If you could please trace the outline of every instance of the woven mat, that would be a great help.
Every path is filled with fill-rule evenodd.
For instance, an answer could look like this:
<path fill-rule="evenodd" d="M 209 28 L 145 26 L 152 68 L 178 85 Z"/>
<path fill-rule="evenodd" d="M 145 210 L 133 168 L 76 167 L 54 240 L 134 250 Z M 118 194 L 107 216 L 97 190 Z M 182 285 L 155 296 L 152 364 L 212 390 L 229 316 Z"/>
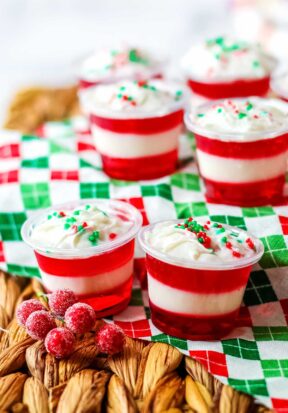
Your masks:
<path fill-rule="evenodd" d="M 180 154 L 183 166 L 176 174 L 157 180 L 131 183 L 109 179 L 101 170 L 100 158 L 95 149 L 84 118 L 78 117 L 62 122 L 48 122 L 38 129 L 36 135 L 24 135 L 18 132 L 2 131 L 0 138 L 0 268 L 15 274 L 36 278 L 40 275 L 32 251 L 21 241 L 20 228 L 25 219 L 39 209 L 62 202 L 83 198 L 110 198 L 125 199 L 141 211 L 145 224 L 161 219 L 182 218 L 192 215 L 204 217 L 246 229 L 261 238 L 265 246 L 265 252 L 259 266 L 255 267 L 247 287 L 238 323 L 232 334 L 226 340 L 210 342 L 180 340 L 163 334 L 150 322 L 147 290 L 140 288 L 139 281 L 135 281 L 131 302 L 127 310 L 113 318 L 130 336 L 168 343 L 199 360 L 213 375 L 236 389 L 250 394 L 263 403 L 282 412 L 288 411 L 288 248 L 288 209 L 286 205 L 274 207 L 244 208 L 207 204 L 203 195 L 203 186 L 193 159 L 193 136 L 182 136 Z M 143 254 L 137 248 L 136 255 L 137 269 L 142 268 Z"/>

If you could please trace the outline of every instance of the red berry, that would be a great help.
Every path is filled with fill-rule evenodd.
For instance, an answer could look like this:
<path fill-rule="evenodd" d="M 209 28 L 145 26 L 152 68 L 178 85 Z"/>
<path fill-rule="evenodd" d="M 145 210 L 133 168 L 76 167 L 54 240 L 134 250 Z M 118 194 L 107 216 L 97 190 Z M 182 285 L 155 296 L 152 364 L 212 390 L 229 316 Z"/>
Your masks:
<path fill-rule="evenodd" d="M 118 326 L 114 324 L 107 324 L 100 329 L 96 335 L 96 344 L 99 348 L 100 352 L 105 353 L 112 355 L 121 352 L 123 348 L 125 340 L 125 335 L 122 329 Z"/>
<path fill-rule="evenodd" d="M 65 314 L 65 322 L 67 327 L 73 332 L 77 334 L 82 334 L 88 332 L 93 328 L 96 321 L 96 317 L 94 309 L 89 305 L 85 303 L 77 303 L 68 308 Z"/>
<path fill-rule="evenodd" d="M 44 340 L 49 331 L 56 327 L 56 324 L 54 318 L 46 311 L 42 310 L 40 311 L 36 311 L 31 314 L 28 318 L 26 322 L 26 328 L 27 332 L 33 339 L 38 340 Z"/>
<path fill-rule="evenodd" d="M 75 340 L 74 334 L 68 329 L 63 327 L 58 327 L 60 328 L 55 328 L 50 331 L 47 335 L 45 341 L 45 347 L 47 352 L 51 354 L 57 358 L 63 358 L 69 356 L 73 351 Z"/>
<path fill-rule="evenodd" d="M 64 316 L 67 309 L 75 303 L 77 302 L 76 296 L 75 296 L 74 292 L 68 289 L 64 289 L 62 290 L 58 290 L 48 295 L 49 305 L 50 308 L 53 313 L 58 316 L 62 317 Z"/>
<path fill-rule="evenodd" d="M 36 311 L 45 310 L 45 308 L 39 300 L 35 299 L 31 299 L 21 303 L 17 308 L 16 313 L 16 317 L 18 324 L 24 327 L 28 318 L 32 313 Z"/>

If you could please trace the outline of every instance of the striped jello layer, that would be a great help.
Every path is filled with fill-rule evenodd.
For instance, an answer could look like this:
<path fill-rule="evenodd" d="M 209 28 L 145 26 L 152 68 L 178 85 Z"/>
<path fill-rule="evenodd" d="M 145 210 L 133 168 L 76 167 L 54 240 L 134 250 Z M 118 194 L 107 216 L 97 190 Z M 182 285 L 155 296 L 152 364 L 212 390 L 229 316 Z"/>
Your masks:
<path fill-rule="evenodd" d="M 201 136 L 196 134 L 197 150 L 197 155 L 200 172 L 205 182 L 207 199 L 211 202 L 217 202 L 245 206 L 253 206 L 262 205 L 271 202 L 277 202 L 282 198 L 285 179 L 287 156 L 287 133 L 278 137 L 261 141 L 243 142 L 224 142 L 219 140 Z"/>
<path fill-rule="evenodd" d="M 102 157 L 103 167 L 104 171 L 110 176 L 117 179 L 134 180 L 154 179 L 171 173 L 176 169 L 177 163 L 177 157 L 178 139 L 181 132 L 182 126 L 183 111 L 179 111 L 157 118 L 131 119 L 110 119 L 92 115 L 91 118 L 91 127 L 96 147 Z"/>

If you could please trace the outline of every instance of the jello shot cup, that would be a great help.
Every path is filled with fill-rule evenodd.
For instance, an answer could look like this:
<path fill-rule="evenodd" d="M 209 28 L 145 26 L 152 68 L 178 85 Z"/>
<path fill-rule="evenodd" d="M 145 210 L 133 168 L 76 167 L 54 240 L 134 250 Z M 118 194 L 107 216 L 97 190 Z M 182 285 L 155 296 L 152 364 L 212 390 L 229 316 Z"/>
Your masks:
<path fill-rule="evenodd" d="M 178 84 L 170 83 L 160 80 L 155 81 L 125 81 L 110 85 L 103 85 L 92 88 L 80 94 L 80 98 L 84 112 L 89 114 L 91 129 L 97 151 L 101 154 L 104 172 L 111 178 L 130 181 L 154 179 L 173 173 L 177 167 L 178 155 L 178 142 L 182 127 L 185 98 L 183 89 Z"/>
<path fill-rule="evenodd" d="M 141 229 L 139 236 L 140 243 L 146 254 L 146 262 L 148 278 L 148 291 L 152 322 L 160 330 L 165 333 L 179 338 L 195 340 L 209 340 L 220 339 L 229 333 L 237 324 L 237 318 L 245 290 L 252 267 L 261 257 L 263 253 L 263 245 L 259 240 L 246 232 L 230 226 L 209 222 L 200 224 L 191 218 L 184 220 L 173 220 L 150 225 Z M 210 227 L 214 230 L 212 236 Z"/>
<path fill-rule="evenodd" d="M 81 65 L 78 74 L 80 90 L 95 86 L 101 84 L 113 83 L 124 79 L 141 80 L 163 78 L 163 68 L 165 61 L 163 57 L 159 58 L 140 48 L 121 45 L 120 46 L 112 49 L 107 48 L 98 50 L 93 53 L 84 60 Z"/>
<path fill-rule="evenodd" d="M 276 99 L 250 98 L 246 99 L 238 99 L 222 100 L 209 102 L 197 108 L 193 113 L 187 114 L 185 119 L 187 128 L 195 134 L 196 141 L 198 166 L 206 187 L 206 197 L 209 202 L 220 203 L 245 207 L 261 206 L 281 202 L 284 188 L 287 158 L 288 126 L 288 104 Z"/>
<path fill-rule="evenodd" d="M 274 58 L 264 53 L 262 49 L 257 45 L 224 37 L 216 37 L 199 44 L 195 44 L 182 60 L 182 68 L 188 85 L 195 94 L 208 99 L 219 99 L 235 97 L 258 96 L 264 96 L 268 94 L 271 75 L 276 66 L 276 62 Z"/>
<path fill-rule="evenodd" d="M 113 200 L 99 200 L 91 199 L 65 203 L 32 215 L 24 224 L 22 228 L 22 239 L 33 248 L 39 267 L 44 288 L 48 293 L 60 289 L 70 288 L 82 301 L 92 305 L 99 317 L 116 314 L 126 308 L 130 300 L 133 275 L 134 243 L 136 234 L 141 226 L 142 218 L 138 210 L 127 203 Z"/>

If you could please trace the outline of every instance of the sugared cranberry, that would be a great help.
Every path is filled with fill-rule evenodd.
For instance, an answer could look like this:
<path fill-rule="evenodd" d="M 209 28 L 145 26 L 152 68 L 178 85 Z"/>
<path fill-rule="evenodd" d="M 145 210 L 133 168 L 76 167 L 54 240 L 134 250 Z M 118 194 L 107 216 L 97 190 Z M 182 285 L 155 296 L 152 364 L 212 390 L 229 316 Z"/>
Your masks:
<path fill-rule="evenodd" d="M 75 296 L 74 292 L 68 289 L 64 289 L 62 290 L 58 290 L 48 295 L 49 306 L 52 312 L 56 315 L 62 317 L 64 316 L 67 309 L 71 306 L 77 302 L 76 296 Z"/>
<path fill-rule="evenodd" d="M 44 340 L 49 331 L 56 327 L 56 324 L 54 318 L 47 311 L 41 310 L 40 311 L 36 311 L 31 314 L 30 315 L 27 320 L 25 325 L 27 333 L 34 339 L 37 340 Z"/>
<path fill-rule="evenodd" d="M 110 355 L 116 354 L 122 351 L 124 345 L 125 339 L 125 335 L 122 329 L 118 326 L 114 324 L 107 324 L 99 330 L 96 336 L 95 340 L 100 352 L 109 354 Z"/>
<path fill-rule="evenodd" d="M 45 308 L 39 300 L 35 299 L 31 299 L 21 303 L 17 308 L 16 313 L 16 317 L 18 324 L 24 327 L 28 318 L 32 313 L 36 311 L 45 310 Z"/>
<path fill-rule="evenodd" d="M 51 354 L 57 358 L 63 358 L 69 356 L 73 351 L 75 340 L 74 334 L 68 329 L 63 327 L 58 327 L 60 328 L 55 328 L 50 331 L 47 335 L 45 341 L 45 347 L 47 352 Z"/>
<path fill-rule="evenodd" d="M 65 322 L 67 327 L 73 332 L 77 334 L 82 334 L 91 331 L 96 321 L 96 317 L 94 309 L 89 305 L 85 303 L 77 303 L 68 308 L 65 314 Z"/>

